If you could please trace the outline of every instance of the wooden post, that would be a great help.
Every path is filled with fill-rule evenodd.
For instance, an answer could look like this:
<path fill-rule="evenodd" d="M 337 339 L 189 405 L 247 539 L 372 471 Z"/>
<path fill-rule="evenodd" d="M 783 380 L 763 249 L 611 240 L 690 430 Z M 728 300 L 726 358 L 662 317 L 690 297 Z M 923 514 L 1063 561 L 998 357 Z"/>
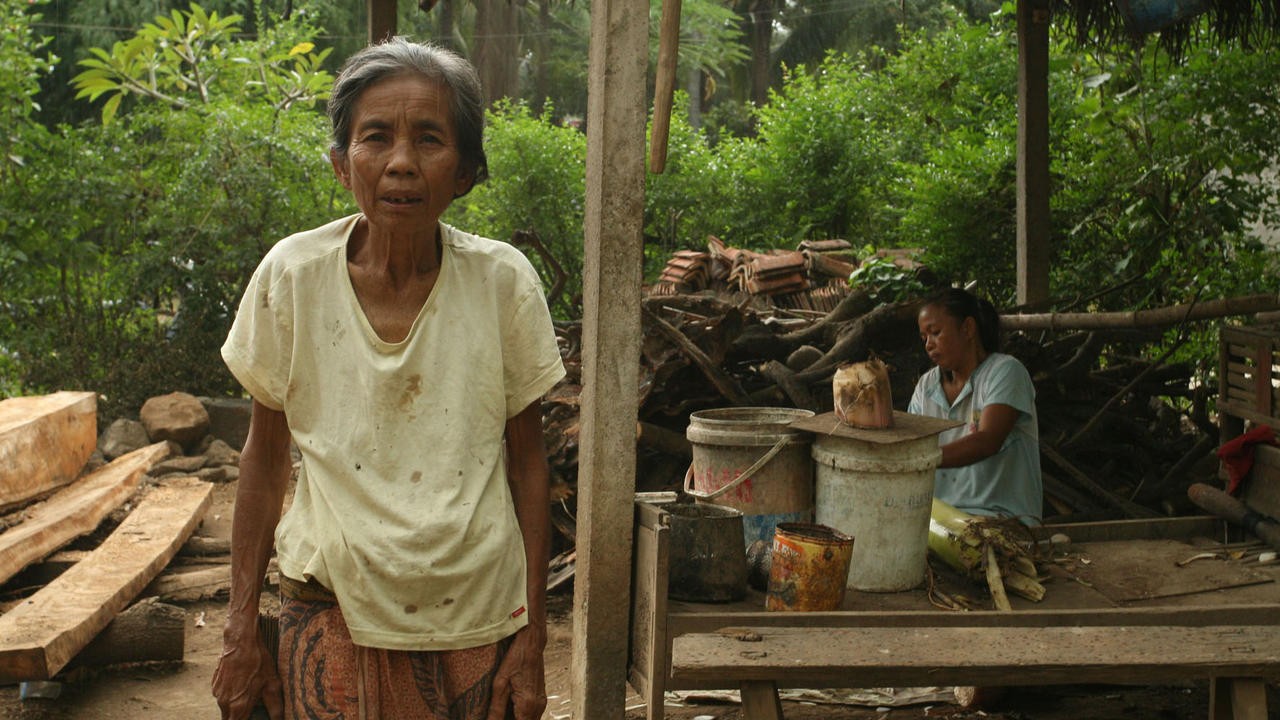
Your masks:
<path fill-rule="evenodd" d="M 599 0 L 592 4 L 589 62 L 583 290 L 583 379 L 578 490 L 577 566 L 573 611 L 572 718 L 620 718 L 624 716 L 629 606 L 640 339 L 640 286 L 642 271 L 642 225 L 645 173 L 646 86 L 649 3 L 645 0 Z"/>
<path fill-rule="evenodd" d="M 681 0 L 663 0 L 659 37 L 660 41 L 656 76 L 649 159 L 650 173 L 659 174 L 664 172 L 668 146 L 670 124 L 678 59 L 681 7 Z"/>
<path fill-rule="evenodd" d="M 367 4 L 368 32 L 368 43 L 373 44 L 395 36 L 397 29 L 397 5 L 396 0 L 366 0 Z"/>
<path fill-rule="evenodd" d="M 1049 261 L 1050 207 L 1048 74 L 1050 10 L 1047 0 L 1017 0 L 1018 68 L 1017 199 L 1017 297 L 1019 304 L 1036 306 L 1049 300 Z"/>

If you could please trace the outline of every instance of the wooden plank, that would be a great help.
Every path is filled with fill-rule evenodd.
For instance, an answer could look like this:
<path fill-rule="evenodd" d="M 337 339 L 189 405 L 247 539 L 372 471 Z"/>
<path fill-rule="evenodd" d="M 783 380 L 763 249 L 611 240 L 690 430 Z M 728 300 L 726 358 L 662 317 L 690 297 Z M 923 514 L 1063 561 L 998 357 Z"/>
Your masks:
<path fill-rule="evenodd" d="M 1225 398 L 1233 402 L 1242 404 L 1250 410 L 1254 412 L 1253 403 L 1254 397 L 1252 392 L 1248 390 L 1235 387 L 1229 385 L 1226 390 Z"/>
<path fill-rule="evenodd" d="M 763 681 L 742 682 L 740 690 L 740 695 L 742 703 L 742 717 L 746 720 L 784 720 L 776 686 L 773 682 Z"/>
<path fill-rule="evenodd" d="M 658 720 L 662 715 L 668 652 L 667 619 L 668 548 L 666 538 L 669 529 L 659 524 L 648 525 L 637 521 L 634 539 L 634 567 L 631 624 L 631 665 L 630 678 L 632 686 L 646 702 L 649 720 Z M 644 504 L 637 504 L 637 516 Z"/>
<path fill-rule="evenodd" d="M 1254 465 L 1248 480 L 1244 485 L 1243 498 L 1246 504 L 1255 511 L 1276 518 L 1280 518 L 1280 447 L 1261 445 L 1255 447 Z"/>
<path fill-rule="evenodd" d="M 96 395 L 90 392 L 63 391 L 48 395 L 17 397 L 0 400 L 0 512 L 69 483 L 78 476 L 95 447 L 97 434 Z"/>
<path fill-rule="evenodd" d="M 1234 720 L 1268 720 L 1266 688 L 1265 683 L 1261 680 L 1253 678 L 1231 678 L 1230 691 Z"/>
<path fill-rule="evenodd" d="M 961 613 L 933 610 L 809 612 L 804 613 L 720 611 L 701 606 L 690 612 L 671 611 L 668 618 L 668 632 L 672 635 L 712 632 L 729 627 L 770 627 L 813 628 L 942 627 L 995 628 L 1204 626 L 1225 624 L 1248 625 L 1277 625 L 1280 621 L 1280 603 L 1206 606 L 1097 607 L 1079 609 L 1021 610 L 1012 613 L 982 610 Z"/>
<path fill-rule="evenodd" d="M 1246 404 L 1226 398 L 1219 400 L 1218 408 L 1220 415 L 1225 414 L 1233 416 L 1259 424 L 1264 424 L 1280 429 L 1280 419 L 1258 412 Z M 1224 442 L 1239 434 L 1224 438 Z"/>
<path fill-rule="evenodd" d="M 0 682 L 50 679 L 82 649 L 160 572 L 195 529 L 210 504 L 212 486 L 193 478 L 181 478 L 153 488 L 120 526 L 83 561 L 0 618 Z"/>
<path fill-rule="evenodd" d="M 1268 720 L 1265 683 L 1259 679 L 1217 677 L 1210 681 L 1210 720 Z"/>
<path fill-rule="evenodd" d="M 132 495 L 147 470 L 168 454 L 167 443 L 157 443 L 129 453 L 57 492 L 47 500 L 31 508 L 22 522 L 0 535 L 0 583 L 5 582 L 26 566 L 48 555 L 69 541 L 96 528 L 105 516 Z"/>
<path fill-rule="evenodd" d="M 1258 369 L 1253 378 L 1255 382 L 1254 393 L 1256 400 L 1255 408 L 1258 412 L 1268 415 L 1274 415 L 1271 400 L 1271 375 L 1270 371 L 1272 363 L 1272 343 L 1268 341 L 1259 345 L 1255 348 L 1254 363 Z"/>
<path fill-rule="evenodd" d="M 1157 539 L 1187 539 L 1195 537 L 1225 538 L 1225 523 L 1220 519 L 1206 515 L 1171 518 L 1163 518 L 1052 524 L 1030 528 L 1033 536 L 1042 541 L 1058 533 L 1066 534 L 1073 543 L 1123 541 Z"/>
<path fill-rule="evenodd" d="M 1224 675 L 1246 678 L 1269 678 L 1280 674 L 1280 631 L 1274 626 L 1226 626 L 1174 627 L 911 628 L 885 627 L 851 629 L 811 628 L 751 628 L 761 639 L 745 643 L 733 633 L 690 634 L 674 639 L 672 677 L 685 687 L 718 687 L 750 681 L 775 681 L 779 686 L 808 687 L 1117 683 L 1159 684 Z"/>
<path fill-rule="evenodd" d="M 790 423 L 789 427 L 821 435 L 827 435 L 877 444 L 892 444 L 926 438 L 964 424 L 956 421 L 917 415 L 895 410 L 893 413 L 894 425 L 889 428 L 866 429 L 846 425 L 837 418 L 833 411 L 811 416 L 801 417 Z"/>

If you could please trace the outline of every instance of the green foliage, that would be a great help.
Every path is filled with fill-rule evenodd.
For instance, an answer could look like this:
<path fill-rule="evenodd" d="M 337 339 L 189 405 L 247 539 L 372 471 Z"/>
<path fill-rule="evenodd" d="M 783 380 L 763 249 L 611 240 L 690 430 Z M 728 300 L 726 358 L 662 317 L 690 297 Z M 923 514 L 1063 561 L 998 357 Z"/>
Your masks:
<path fill-rule="evenodd" d="M 39 131 L 31 119 L 39 107 L 35 99 L 41 77 L 52 71 L 59 59 L 44 50 L 50 38 L 35 35 L 32 26 L 42 17 L 31 8 L 44 4 L 47 0 L 0 0 L 0 183 L 6 182 L 11 165 L 22 165 L 25 161 L 25 146 L 28 134 Z M 6 221 L 0 217 L 0 227 Z"/>
<path fill-rule="evenodd" d="M 704 133 L 690 126 L 686 117 L 679 113 L 673 113 L 670 124 L 665 167 L 662 174 L 648 174 L 645 195 L 645 233 L 649 240 L 649 247 L 658 256 L 649 259 L 656 264 L 650 270 L 658 272 L 671 252 L 686 246 L 705 245 L 706 236 L 723 234 L 731 225 L 730 219 L 713 211 L 730 200 L 725 193 L 728 169 L 710 147 Z M 677 93 L 675 107 L 687 101 L 683 93 Z"/>
<path fill-rule="evenodd" d="M 1274 228 L 1275 184 L 1265 180 L 1280 152 L 1280 87 L 1256 79 L 1275 76 L 1280 69 L 1275 53 L 1248 53 L 1236 48 L 1190 48 L 1183 66 L 1175 68 L 1158 50 L 1077 57 L 1065 80 L 1076 95 L 1061 111 L 1070 121 L 1062 131 L 1062 151 L 1054 159 L 1063 172 L 1053 208 L 1062 230 L 1058 253 L 1068 261 L 1057 266 L 1053 281 L 1063 295 L 1092 296 L 1098 292 L 1097 277 L 1115 277 L 1114 290 L 1095 302 L 1101 308 L 1170 304 L 1205 297 L 1275 291 L 1273 276 L 1261 271 L 1267 251 L 1248 235 L 1250 222 L 1270 215 Z"/>
<path fill-rule="evenodd" d="M 691 68 L 723 78 L 727 69 L 746 62 L 749 58 L 747 50 L 742 41 L 742 33 L 737 14 L 730 8 L 722 4 L 705 0 L 690 0 L 681 4 L 677 76 L 684 77 Z M 651 66 L 656 64 L 659 49 L 658 44 L 662 6 L 662 0 L 650 0 L 650 53 Z"/>
<path fill-rule="evenodd" d="M 297 27 L 283 27 L 273 36 L 286 42 L 276 51 L 268 39 L 219 41 L 220 50 L 150 56 L 166 67 L 153 87 L 188 102 L 175 104 L 145 93 L 107 124 L 62 128 L 46 137 L 36 152 L 43 162 L 28 165 L 0 190 L 0 215 L 10 221 L 0 229 L 0 285 L 6 288 L 0 332 L 3 383 L 38 390 L 81 388 L 105 393 L 104 414 L 135 410 L 147 396 L 177 389 L 209 394 L 234 393 L 238 388 L 217 357 L 245 282 L 265 251 L 276 239 L 351 211 L 347 193 L 337 184 L 322 150 L 327 143 L 327 122 L 304 103 L 279 101 L 283 94 L 246 82 L 263 76 L 262 66 L 240 61 L 249 57 L 278 63 L 299 45 Z M 208 93 L 203 99 L 195 85 L 182 83 L 198 67 Z M 188 32 L 205 21 L 195 12 L 183 19 Z"/>
<path fill-rule="evenodd" d="M 216 356 L 244 281 L 272 241 L 355 209 L 326 166 L 326 123 L 310 109 L 328 93 L 330 53 L 313 45 L 321 18 L 356 12 L 332 0 L 301 3 L 290 21 L 274 16 L 264 0 L 225 0 L 217 11 L 148 9 L 162 14 L 134 35 L 88 56 L 75 85 L 82 98 L 101 103 L 103 123 L 46 131 L 32 123 L 36 81 L 55 67 L 24 0 L 0 0 L 0 101 L 4 101 L 0 169 L 0 391 L 79 387 L 107 392 L 110 405 L 127 409 L 149 394 L 178 388 L 215 394 L 235 390 Z M 1007 11 L 975 25 L 959 21 L 949 10 L 908 3 L 899 8 L 906 26 L 924 26 L 854 55 L 831 53 L 815 65 L 794 66 L 764 109 L 718 103 L 701 130 L 673 113 L 665 173 L 648 176 L 645 197 L 646 270 L 651 278 L 674 249 L 705 246 L 708 234 L 748 249 L 790 247 L 803 238 L 844 237 L 865 248 L 922 247 L 926 264 L 948 281 L 980 280 L 984 292 L 1006 306 L 1014 297 L 1017 42 Z M 1280 55 L 1231 47 L 1192 46 L 1179 66 L 1155 49 L 1101 48 L 1088 51 L 1056 41 L 1051 50 L 1052 289 L 1058 309 L 1127 309 L 1274 290 L 1278 255 L 1249 234 L 1255 221 L 1280 222 L 1273 164 L 1280 155 L 1280 85 Z M 446 219 L 464 230 L 520 244 L 541 272 L 557 317 L 578 317 L 582 261 L 585 136 L 555 121 L 555 110 L 583 113 L 587 14 L 583 5 L 549 5 L 550 24 L 571 31 L 537 60 L 553 88 L 537 111 L 514 101 L 492 109 L 487 134 L 491 179 L 454 203 Z M 686 25 L 681 75 L 695 67 L 713 79 L 739 59 L 737 28 L 719 9 L 699 7 L 697 31 Z M 920 290 L 888 262 L 869 260 L 855 278 L 888 298 Z M 1174 358 L 1204 359 L 1216 341 L 1195 328 Z M 865 27 L 859 45 L 881 37 L 885 27 Z M 84 8 L 124 11 L 111 3 L 88 2 Z M 808 9 L 802 4 L 784 9 L 793 20 Z"/>
<path fill-rule="evenodd" d="M 324 123 L 313 113 L 277 113 L 272 107 L 220 101 L 209 106 L 207 115 L 158 109 L 137 111 L 108 126 L 65 129 L 40 150 L 47 160 L 17 192 L 3 194 L 6 213 L 31 206 L 11 237 L 27 261 L 0 265 L 0 281 L 5 287 L 11 334 L 0 343 L 16 351 L 26 385 L 36 388 L 86 388 L 106 393 L 105 411 L 137 408 L 147 396 L 179 389 L 197 393 L 224 394 L 238 389 L 217 358 L 247 276 L 276 238 L 316 225 L 350 209 L 320 150 L 327 138 Z"/>
<path fill-rule="evenodd" d="M 540 271 L 553 313 L 561 318 L 580 317 L 586 139 L 580 131 L 554 124 L 554 108 L 548 107 L 537 117 L 525 105 L 502 102 L 489 113 L 485 141 L 490 177 L 464 197 L 454 201 L 445 219 L 466 231 L 501 240 L 518 240 L 519 233 L 526 233 L 537 241 L 517 242 Z M 554 290 L 562 282 L 562 291 Z"/>
<path fill-rule="evenodd" d="M 194 2 L 187 11 L 173 10 L 169 16 L 158 16 L 126 41 L 116 42 L 108 52 L 100 48 L 91 48 L 92 57 L 79 61 L 86 69 L 72 80 L 78 92 L 76 99 L 98 100 L 104 94 L 108 96 L 102 111 L 103 124 L 110 123 L 125 97 L 133 95 L 165 104 L 179 111 L 206 104 L 221 96 L 239 96 L 243 100 L 267 103 L 282 111 L 296 103 L 309 104 L 327 97 L 333 77 L 321 67 L 329 51 L 315 53 L 313 42 L 299 42 L 285 51 L 274 50 L 280 39 L 268 31 L 261 42 L 230 45 L 243 18 L 239 15 L 219 16 L 217 12 L 208 13 Z"/>
<path fill-rule="evenodd" d="M 927 290 L 915 271 L 902 268 L 891 258 L 874 255 L 874 248 L 867 246 L 862 251 L 863 258 L 848 280 L 849 286 L 866 290 L 871 298 L 880 303 L 888 304 L 924 296 Z"/>

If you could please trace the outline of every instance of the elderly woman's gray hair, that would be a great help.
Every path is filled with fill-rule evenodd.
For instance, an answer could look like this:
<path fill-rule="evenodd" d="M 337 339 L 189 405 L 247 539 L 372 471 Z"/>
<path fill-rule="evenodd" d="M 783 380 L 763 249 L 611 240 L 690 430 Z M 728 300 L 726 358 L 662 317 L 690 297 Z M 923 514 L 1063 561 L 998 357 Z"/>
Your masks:
<path fill-rule="evenodd" d="M 384 79 L 405 74 L 417 74 L 432 82 L 437 82 L 450 89 L 452 118 L 458 138 L 458 148 L 462 164 L 475 172 L 475 183 L 487 178 L 487 161 L 483 146 L 484 106 L 480 83 L 474 66 L 461 56 L 449 50 L 435 45 L 414 43 L 402 37 L 396 37 L 384 42 L 367 47 L 349 58 L 339 73 L 327 105 L 333 136 L 332 148 L 339 153 L 345 153 L 350 143 L 355 105 L 364 90 Z"/>

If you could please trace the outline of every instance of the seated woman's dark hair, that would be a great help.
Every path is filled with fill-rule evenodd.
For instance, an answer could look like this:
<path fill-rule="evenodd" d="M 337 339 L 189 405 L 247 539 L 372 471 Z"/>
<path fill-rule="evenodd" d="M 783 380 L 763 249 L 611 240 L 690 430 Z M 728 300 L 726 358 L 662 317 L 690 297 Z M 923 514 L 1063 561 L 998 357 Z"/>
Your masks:
<path fill-rule="evenodd" d="M 959 288 L 948 287 L 936 291 L 926 298 L 924 305 L 941 307 L 948 314 L 960 322 L 969 317 L 974 318 L 983 349 L 988 353 L 998 352 L 1000 345 L 1000 317 L 992 302 Z"/>

